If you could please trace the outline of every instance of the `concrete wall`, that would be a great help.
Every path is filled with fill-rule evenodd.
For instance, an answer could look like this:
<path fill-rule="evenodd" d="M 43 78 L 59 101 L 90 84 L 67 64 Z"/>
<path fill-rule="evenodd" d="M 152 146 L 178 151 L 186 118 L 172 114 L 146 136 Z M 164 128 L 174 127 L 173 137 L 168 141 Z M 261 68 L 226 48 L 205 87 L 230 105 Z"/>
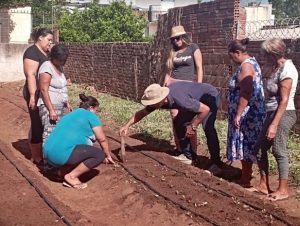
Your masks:
<path fill-rule="evenodd" d="M 23 55 L 24 51 L 28 48 L 29 44 L 0 44 L 0 82 L 7 82 L 21 80 L 25 78 L 24 76 L 23 69 Z"/>

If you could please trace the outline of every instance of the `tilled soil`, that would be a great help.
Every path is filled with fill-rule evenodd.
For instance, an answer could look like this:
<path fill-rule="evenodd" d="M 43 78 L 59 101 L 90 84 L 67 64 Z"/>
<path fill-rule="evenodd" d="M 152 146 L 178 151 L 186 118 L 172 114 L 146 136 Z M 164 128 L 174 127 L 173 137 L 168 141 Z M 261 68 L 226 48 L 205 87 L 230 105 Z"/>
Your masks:
<path fill-rule="evenodd" d="M 27 110 L 19 90 L 20 83 L 2 84 L 0 91 L 1 110 L 0 140 L 3 145 L 0 150 L 6 154 L 17 167 L 31 180 L 32 184 L 40 189 L 51 205 L 55 207 L 71 225 L 300 225 L 299 201 L 295 193 L 289 200 L 278 203 L 271 203 L 265 200 L 263 196 L 253 194 L 226 180 L 209 175 L 197 167 L 180 164 L 169 155 L 131 138 L 127 138 L 126 162 L 115 165 L 101 165 L 84 176 L 81 180 L 88 181 L 88 188 L 83 190 L 68 189 L 62 186 L 61 181 L 56 181 L 43 175 L 29 160 L 30 156 L 27 143 L 27 136 L 29 125 Z M 0 217 L 0 225 L 59 225 L 64 223 L 45 202 L 4 156 L 0 155 L 1 177 L 0 189 L 6 192 L 1 194 Z M 119 137 L 107 127 L 106 132 L 110 142 L 111 149 L 117 155 L 120 149 Z M 25 206 L 28 211 L 24 215 L 18 214 Z M 21 194 L 24 189 L 26 198 Z M 16 214 L 12 218 L 12 213 Z M 18 181 L 22 179 L 22 183 Z"/>

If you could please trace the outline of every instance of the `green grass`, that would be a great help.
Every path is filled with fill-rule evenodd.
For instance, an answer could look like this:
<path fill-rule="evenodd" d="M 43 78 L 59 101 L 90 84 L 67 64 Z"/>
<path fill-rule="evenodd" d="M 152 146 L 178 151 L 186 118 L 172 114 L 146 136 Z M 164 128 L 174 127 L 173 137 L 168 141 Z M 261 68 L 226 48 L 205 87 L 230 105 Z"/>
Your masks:
<path fill-rule="evenodd" d="M 143 108 L 141 104 L 128 100 L 126 100 L 103 93 L 97 93 L 94 88 L 86 85 L 82 85 L 72 84 L 69 88 L 69 93 L 70 101 L 73 106 L 78 106 L 80 101 L 78 96 L 81 92 L 95 97 L 99 100 L 101 109 L 100 118 L 105 122 L 116 129 L 120 128 L 131 117 L 134 112 Z M 162 142 L 170 142 L 172 139 L 172 129 L 170 117 L 170 113 L 168 111 L 160 110 L 159 111 L 155 111 L 138 123 L 132 126 L 132 132 L 141 134 L 144 139 L 148 137 L 154 138 L 157 142 L 153 144 L 158 148 Z M 292 134 L 289 139 L 288 143 L 288 147 L 290 158 L 290 175 L 295 183 L 300 184 L 300 134 Z M 216 120 L 216 126 L 220 142 L 222 156 L 225 156 L 226 143 L 227 139 L 227 120 Z M 277 171 L 277 165 L 273 155 L 269 154 L 270 171 L 276 173 Z M 198 130 L 198 135 L 201 141 L 205 144 L 206 139 L 203 131 L 200 127 Z"/>

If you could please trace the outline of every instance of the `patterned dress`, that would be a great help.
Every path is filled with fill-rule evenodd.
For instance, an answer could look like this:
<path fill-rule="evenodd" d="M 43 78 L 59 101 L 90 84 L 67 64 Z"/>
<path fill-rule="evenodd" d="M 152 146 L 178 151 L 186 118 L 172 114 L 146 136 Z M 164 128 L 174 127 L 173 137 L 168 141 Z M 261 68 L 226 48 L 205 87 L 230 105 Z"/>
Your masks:
<path fill-rule="evenodd" d="M 229 82 L 228 109 L 228 124 L 227 147 L 227 159 L 231 161 L 236 160 L 243 160 L 251 163 L 255 163 L 256 161 L 253 148 L 255 143 L 262 128 L 263 123 L 265 116 L 264 92 L 263 89 L 262 76 L 260 67 L 255 58 L 248 58 L 238 67 L 236 71 L 230 79 Z M 240 128 L 236 129 L 234 126 L 234 118 L 235 118 L 240 95 L 240 89 L 238 85 L 238 77 L 241 71 L 241 68 L 244 63 L 250 63 L 253 67 L 255 71 L 255 75 L 253 81 L 253 86 L 252 95 L 248 103 L 248 105 L 244 110 L 242 114 L 240 124 Z"/>

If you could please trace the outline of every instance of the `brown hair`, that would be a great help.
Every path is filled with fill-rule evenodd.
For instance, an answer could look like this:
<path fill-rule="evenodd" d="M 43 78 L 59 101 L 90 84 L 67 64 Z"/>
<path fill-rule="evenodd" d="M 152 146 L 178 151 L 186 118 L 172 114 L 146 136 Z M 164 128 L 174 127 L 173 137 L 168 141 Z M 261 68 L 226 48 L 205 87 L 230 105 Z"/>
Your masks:
<path fill-rule="evenodd" d="M 36 42 L 37 42 L 40 36 L 45 37 L 49 34 L 52 35 L 53 35 L 53 33 L 50 29 L 46 28 L 40 28 L 32 32 L 31 36 L 35 43 Z"/>
<path fill-rule="evenodd" d="M 234 53 L 238 51 L 243 52 L 241 53 L 246 53 L 247 51 L 247 46 L 250 42 L 250 39 L 248 38 L 244 38 L 246 39 L 239 40 L 237 39 L 230 42 L 228 46 L 228 52 Z"/>
<path fill-rule="evenodd" d="M 90 96 L 86 96 L 85 94 L 79 94 L 79 95 L 81 102 L 79 106 L 80 108 L 89 109 L 89 107 L 98 107 L 99 105 L 99 104 L 98 100 L 94 97 Z"/>

